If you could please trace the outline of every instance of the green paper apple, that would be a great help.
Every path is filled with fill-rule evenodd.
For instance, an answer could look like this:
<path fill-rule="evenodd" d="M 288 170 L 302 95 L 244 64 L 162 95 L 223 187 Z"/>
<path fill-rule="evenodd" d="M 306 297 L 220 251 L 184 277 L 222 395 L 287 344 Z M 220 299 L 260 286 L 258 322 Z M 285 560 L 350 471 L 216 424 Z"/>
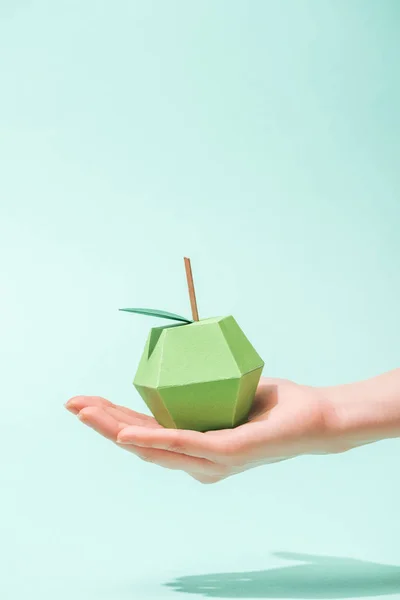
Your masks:
<path fill-rule="evenodd" d="M 133 383 L 159 424 L 167 428 L 189 429 L 202 432 L 236 427 L 247 420 L 264 365 L 262 360 L 232 316 L 203 319 L 199 320 L 190 259 L 185 256 L 184 261 L 193 320 L 168 312 L 143 308 L 119 309 L 125 311 L 176 321 L 175 324 L 151 329 Z"/>
<path fill-rule="evenodd" d="M 262 360 L 232 316 L 210 318 L 193 321 L 172 313 L 147 309 L 120 309 L 126 311 L 172 319 L 176 324 L 152 328 L 150 333 L 133 382 L 135 387 L 158 422 L 165 427 L 203 431 L 232 428 L 247 420 L 264 364 Z"/>

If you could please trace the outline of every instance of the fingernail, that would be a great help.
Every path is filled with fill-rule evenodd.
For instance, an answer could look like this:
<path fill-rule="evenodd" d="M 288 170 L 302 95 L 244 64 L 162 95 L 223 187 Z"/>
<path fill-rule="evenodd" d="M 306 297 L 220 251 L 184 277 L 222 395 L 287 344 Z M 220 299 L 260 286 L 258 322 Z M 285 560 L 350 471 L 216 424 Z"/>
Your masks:
<path fill-rule="evenodd" d="M 70 398 L 69 398 L 67 402 L 66 402 L 64 406 L 67 406 L 82 397 L 79 396 L 75 396 Z"/>
<path fill-rule="evenodd" d="M 81 422 L 83 424 L 87 427 L 94 429 L 92 428 L 94 428 L 90 421 L 85 420 L 85 416 L 83 413 L 83 415 L 79 413 L 78 412 L 77 417 Z"/>

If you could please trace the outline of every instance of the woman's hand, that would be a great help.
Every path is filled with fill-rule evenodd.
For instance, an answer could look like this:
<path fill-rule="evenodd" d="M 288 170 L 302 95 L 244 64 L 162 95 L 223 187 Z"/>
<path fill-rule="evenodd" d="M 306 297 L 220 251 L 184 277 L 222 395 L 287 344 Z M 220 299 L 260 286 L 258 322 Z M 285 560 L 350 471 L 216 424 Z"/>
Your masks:
<path fill-rule="evenodd" d="M 288 381 L 262 378 L 258 389 L 248 423 L 235 428 L 201 433 L 193 431 L 163 428 L 151 417 L 114 404 L 102 398 L 79 396 L 68 401 L 66 407 L 84 423 L 108 439 L 143 459 L 167 468 L 183 470 L 201 483 L 214 483 L 235 474 L 263 464 L 273 463 L 305 454 L 319 454 L 341 451 L 348 448 L 339 435 L 334 407 L 321 390 L 296 384 Z"/>

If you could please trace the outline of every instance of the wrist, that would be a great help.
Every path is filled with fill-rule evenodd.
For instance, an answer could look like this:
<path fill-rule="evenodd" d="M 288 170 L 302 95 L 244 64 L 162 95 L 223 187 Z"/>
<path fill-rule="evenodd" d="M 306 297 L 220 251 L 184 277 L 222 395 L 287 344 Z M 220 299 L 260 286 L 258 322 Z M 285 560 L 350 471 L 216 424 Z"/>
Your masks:
<path fill-rule="evenodd" d="M 324 388 L 320 390 L 325 399 L 327 408 L 327 426 L 338 446 L 338 451 L 389 438 L 400 437 L 400 369 L 372 379 L 358 383 Z"/>

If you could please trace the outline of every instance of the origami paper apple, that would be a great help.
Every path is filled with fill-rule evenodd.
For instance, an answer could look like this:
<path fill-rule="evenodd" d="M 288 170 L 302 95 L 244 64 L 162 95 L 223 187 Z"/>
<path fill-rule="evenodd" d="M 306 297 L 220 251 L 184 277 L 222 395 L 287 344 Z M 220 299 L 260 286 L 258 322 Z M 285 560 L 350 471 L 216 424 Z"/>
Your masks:
<path fill-rule="evenodd" d="M 165 427 L 202 431 L 231 428 L 246 421 L 264 365 L 262 360 L 232 316 L 211 318 L 191 321 L 178 315 L 149 309 L 120 309 L 127 311 L 175 320 L 175 324 L 156 327 L 151 330 L 133 382 L 135 387 L 158 422 Z"/>

